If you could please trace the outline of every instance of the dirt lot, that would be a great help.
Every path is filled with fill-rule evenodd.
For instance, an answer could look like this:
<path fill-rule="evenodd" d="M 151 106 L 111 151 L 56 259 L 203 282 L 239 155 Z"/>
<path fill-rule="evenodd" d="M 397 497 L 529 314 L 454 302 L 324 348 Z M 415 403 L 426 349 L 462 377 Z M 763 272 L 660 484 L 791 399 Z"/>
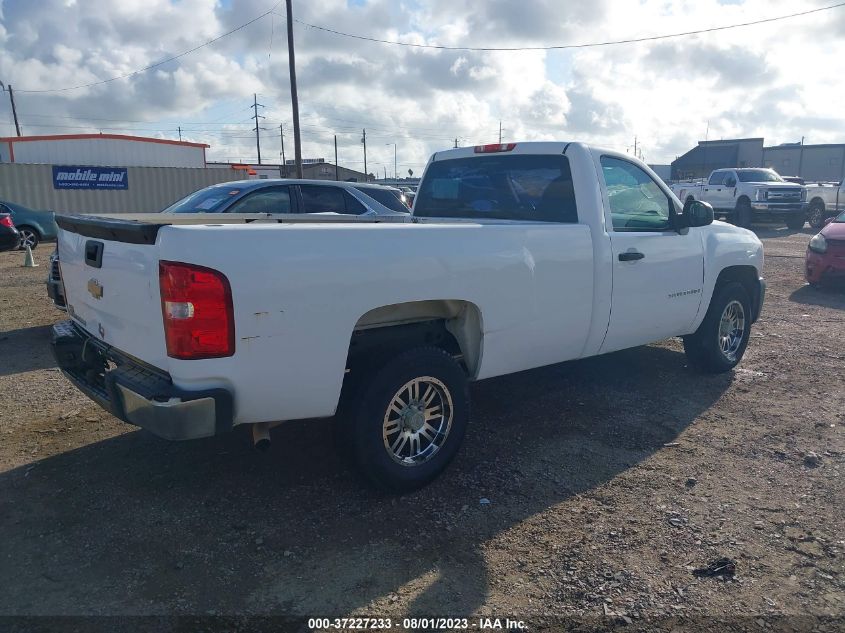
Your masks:
<path fill-rule="evenodd" d="M 484 382 L 473 387 L 475 407 L 464 447 L 448 473 L 424 491 L 401 498 L 384 497 L 361 486 L 332 451 L 328 422 L 292 423 L 275 430 L 272 451 L 258 455 L 242 435 L 172 444 L 118 422 L 72 388 L 57 371 L 49 352 L 49 325 L 65 317 L 48 303 L 43 283 L 49 246 L 35 251 L 41 268 L 23 269 L 19 252 L 0 256 L 0 615 L 351 615 L 518 616 L 530 622 L 545 614 L 638 623 L 667 616 L 682 624 L 703 615 L 733 618 L 751 630 L 764 630 L 774 614 L 845 617 L 845 433 L 845 346 L 845 292 L 811 290 L 802 280 L 803 252 L 811 231 L 761 230 L 767 247 L 768 299 L 741 368 L 724 376 L 698 376 L 688 368 L 678 340 Z M 735 579 L 695 578 L 690 571 L 724 555 L 737 560 Z"/>

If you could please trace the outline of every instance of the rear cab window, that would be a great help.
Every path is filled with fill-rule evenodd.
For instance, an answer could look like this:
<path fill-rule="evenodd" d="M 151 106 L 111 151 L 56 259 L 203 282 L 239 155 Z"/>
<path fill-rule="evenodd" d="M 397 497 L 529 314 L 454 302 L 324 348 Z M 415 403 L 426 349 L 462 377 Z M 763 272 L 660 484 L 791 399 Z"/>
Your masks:
<path fill-rule="evenodd" d="M 489 219 L 572 223 L 578 223 L 576 203 L 568 158 L 561 155 L 485 155 L 432 162 L 429 166 L 414 203 L 414 215 L 418 217 L 445 218 Z"/>

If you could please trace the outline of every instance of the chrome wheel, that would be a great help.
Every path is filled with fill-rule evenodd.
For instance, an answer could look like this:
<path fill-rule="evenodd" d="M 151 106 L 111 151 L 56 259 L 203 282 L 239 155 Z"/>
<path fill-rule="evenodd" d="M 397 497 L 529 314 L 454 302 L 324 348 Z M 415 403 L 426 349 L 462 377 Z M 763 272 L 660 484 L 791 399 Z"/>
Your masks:
<path fill-rule="evenodd" d="M 27 228 L 22 228 L 24 229 L 20 229 L 20 243 L 19 248 L 24 249 L 28 246 L 32 249 L 37 245 L 38 241 L 38 236 L 32 230 Z"/>
<path fill-rule="evenodd" d="M 383 441 L 385 449 L 394 461 L 404 466 L 417 466 L 430 460 L 442 447 L 451 429 L 453 416 L 453 404 L 451 394 L 443 382 L 431 376 L 422 376 L 414 379 L 404 384 L 393 396 L 383 420 Z"/>
<path fill-rule="evenodd" d="M 734 362 L 737 358 L 737 353 L 742 345 L 745 332 L 746 322 L 744 310 L 742 305 L 739 301 L 733 300 L 725 307 L 721 316 L 718 333 L 720 350 L 727 360 Z"/>

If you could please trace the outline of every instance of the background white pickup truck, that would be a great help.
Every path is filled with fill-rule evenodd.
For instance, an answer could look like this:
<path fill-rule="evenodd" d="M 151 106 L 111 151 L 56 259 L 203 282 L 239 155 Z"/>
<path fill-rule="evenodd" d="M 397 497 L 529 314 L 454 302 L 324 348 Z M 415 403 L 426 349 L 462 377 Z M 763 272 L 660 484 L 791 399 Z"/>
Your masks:
<path fill-rule="evenodd" d="M 707 181 L 701 184 L 679 183 L 672 185 L 672 191 L 685 203 L 691 200 L 705 201 L 711 205 L 717 215 L 726 217 L 738 226 L 749 227 L 756 220 L 780 220 L 785 222 L 789 228 L 797 230 L 804 226 L 806 191 L 803 186 L 784 181 L 777 173 L 770 169 L 755 168 L 715 169 Z"/>
<path fill-rule="evenodd" d="M 827 218 L 832 217 L 845 210 L 845 181 L 838 184 L 810 184 L 806 185 L 807 195 L 807 220 L 813 228 L 820 229 Z"/>
<path fill-rule="evenodd" d="M 203 437 L 251 424 L 255 441 L 267 441 L 269 426 L 277 421 L 334 416 L 340 446 L 375 484 L 398 492 L 422 486 L 443 470 L 459 448 L 469 416 L 468 382 L 681 336 L 691 364 L 709 372 L 728 371 L 741 360 L 764 299 L 762 244 L 752 232 L 713 220 L 712 208 L 699 202 L 685 208 L 649 168 L 625 154 L 574 143 L 522 143 L 449 150 L 432 156 L 422 179 L 411 220 L 385 224 L 375 219 L 190 216 L 115 218 L 70 215 L 60 218 L 59 253 L 70 320 L 54 327 L 54 348 L 61 369 L 80 389 L 123 420 L 172 439 Z"/>

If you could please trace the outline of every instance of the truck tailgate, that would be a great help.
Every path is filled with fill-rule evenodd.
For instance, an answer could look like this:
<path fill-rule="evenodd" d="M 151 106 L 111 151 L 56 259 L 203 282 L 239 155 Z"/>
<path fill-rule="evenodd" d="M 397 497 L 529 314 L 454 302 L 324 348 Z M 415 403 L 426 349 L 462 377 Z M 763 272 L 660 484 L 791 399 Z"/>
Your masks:
<path fill-rule="evenodd" d="M 115 234 L 93 233 L 61 220 L 58 238 L 59 259 L 69 315 L 82 327 L 94 337 L 146 363 L 165 370 L 168 364 L 159 291 L 158 273 L 159 257 L 153 234 L 151 244 L 139 239 L 124 241 Z"/>

